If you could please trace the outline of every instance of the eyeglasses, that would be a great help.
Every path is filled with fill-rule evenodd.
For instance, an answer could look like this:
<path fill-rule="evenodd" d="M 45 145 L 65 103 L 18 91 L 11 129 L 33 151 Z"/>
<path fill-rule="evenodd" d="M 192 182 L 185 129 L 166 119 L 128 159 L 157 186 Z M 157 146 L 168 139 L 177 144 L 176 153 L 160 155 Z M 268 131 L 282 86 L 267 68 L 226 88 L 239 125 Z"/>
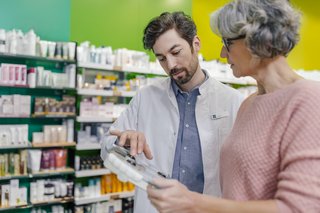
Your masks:
<path fill-rule="evenodd" d="M 222 41 L 224 46 L 227 50 L 229 53 L 230 49 L 231 48 L 229 48 L 232 43 L 232 41 L 245 38 L 245 35 L 243 35 L 233 38 L 222 38 Z"/>

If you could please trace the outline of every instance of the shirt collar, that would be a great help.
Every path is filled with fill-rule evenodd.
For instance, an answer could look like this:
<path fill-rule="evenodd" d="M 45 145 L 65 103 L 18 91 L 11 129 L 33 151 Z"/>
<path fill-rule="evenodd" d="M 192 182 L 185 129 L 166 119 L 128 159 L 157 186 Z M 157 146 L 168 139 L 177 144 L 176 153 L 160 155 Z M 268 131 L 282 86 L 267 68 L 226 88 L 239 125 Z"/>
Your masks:
<path fill-rule="evenodd" d="M 182 93 L 187 93 L 183 91 L 182 91 L 173 79 L 171 79 L 171 84 L 173 91 L 176 97 L 179 93 L 179 92 Z M 199 85 L 198 85 L 189 92 L 190 95 L 194 90 L 198 90 L 198 94 L 201 94 L 199 88 L 204 82 L 208 80 L 209 77 L 207 72 L 204 70 L 202 70 L 205 76 L 205 80 Z"/>

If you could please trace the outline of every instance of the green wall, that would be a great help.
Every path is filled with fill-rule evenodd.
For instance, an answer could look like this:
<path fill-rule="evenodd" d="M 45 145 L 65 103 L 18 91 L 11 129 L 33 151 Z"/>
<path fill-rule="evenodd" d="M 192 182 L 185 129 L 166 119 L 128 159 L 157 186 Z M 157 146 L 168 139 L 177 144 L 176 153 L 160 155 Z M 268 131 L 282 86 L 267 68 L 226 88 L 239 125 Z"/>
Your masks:
<path fill-rule="evenodd" d="M 143 30 L 147 23 L 154 17 L 165 11 L 172 11 L 179 10 L 191 15 L 192 7 L 192 0 L 131 0 L 71 0 L 71 40 L 81 42 L 87 40 L 96 45 L 100 45 L 111 46 L 115 49 L 120 48 L 125 48 L 139 50 L 143 50 L 142 40 Z"/>
<path fill-rule="evenodd" d="M 173 11 L 180 10 L 190 15 L 192 15 L 197 25 L 199 35 L 202 42 L 202 46 L 201 51 L 207 60 L 218 59 L 222 45 L 220 39 L 210 31 L 209 22 L 209 16 L 211 12 L 230 0 L 121 0 L 1 0 L 0 13 L 0 27 L 9 30 L 14 28 L 21 29 L 26 32 L 32 28 L 42 39 L 58 41 L 65 41 L 69 40 L 81 42 L 87 40 L 96 45 L 112 46 L 113 49 L 120 48 L 143 50 L 142 41 L 143 30 L 145 26 L 150 19 L 164 11 Z M 301 10 L 303 14 L 301 33 L 301 40 L 289 56 L 288 59 L 291 66 L 296 69 L 302 68 L 307 70 L 320 69 L 320 61 L 316 53 L 320 48 L 319 36 L 320 32 L 320 1 L 311 1 L 292 0 L 293 4 Z"/>
<path fill-rule="evenodd" d="M 70 0 L 0 0 L 0 28 L 8 30 L 17 29 L 21 29 L 24 33 L 33 28 L 37 35 L 39 35 L 41 39 L 45 40 L 62 41 L 68 41 L 70 36 Z"/>

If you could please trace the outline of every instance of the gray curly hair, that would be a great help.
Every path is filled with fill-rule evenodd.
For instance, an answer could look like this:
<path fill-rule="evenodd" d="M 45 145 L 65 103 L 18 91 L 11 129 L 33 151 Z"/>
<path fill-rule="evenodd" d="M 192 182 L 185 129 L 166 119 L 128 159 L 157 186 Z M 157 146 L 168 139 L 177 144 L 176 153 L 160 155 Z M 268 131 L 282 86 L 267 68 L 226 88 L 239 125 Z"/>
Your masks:
<path fill-rule="evenodd" d="M 235 0 L 221 8 L 211 14 L 210 21 L 210 25 L 213 32 L 218 35 L 225 38 L 234 38 L 245 35 L 245 41 L 248 48 L 252 54 L 261 58 L 271 58 L 280 55 L 287 56 L 299 40 L 300 13 L 291 6 L 288 0 Z"/>

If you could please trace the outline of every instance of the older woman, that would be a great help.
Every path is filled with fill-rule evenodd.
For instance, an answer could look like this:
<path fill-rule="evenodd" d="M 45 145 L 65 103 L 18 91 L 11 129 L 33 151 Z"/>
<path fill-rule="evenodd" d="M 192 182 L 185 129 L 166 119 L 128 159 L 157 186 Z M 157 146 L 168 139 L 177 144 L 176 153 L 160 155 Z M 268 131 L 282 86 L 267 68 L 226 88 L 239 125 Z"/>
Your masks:
<path fill-rule="evenodd" d="M 153 204 L 161 212 L 235 212 L 239 213 L 244 212 L 297 212 L 320 213 L 320 83 L 302 79 L 290 67 L 287 62 L 286 57 L 298 41 L 299 15 L 286 0 L 235 0 L 213 13 L 211 17 L 211 27 L 213 32 L 221 36 L 224 44 L 221 51 L 221 57 L 226 58 L 232 69 L 235 76 L 252 76 L 257 81 L 258 92 L 245 100 L 240 108 L 233 130 L 225 142 L 221 150 L 221 186 L 224 198 L 216 198 L 191 192 L 184 186 L 176 181 L 158 179 L 154 181 L 158 188 L 148 187 L 149 198 Z"/>

